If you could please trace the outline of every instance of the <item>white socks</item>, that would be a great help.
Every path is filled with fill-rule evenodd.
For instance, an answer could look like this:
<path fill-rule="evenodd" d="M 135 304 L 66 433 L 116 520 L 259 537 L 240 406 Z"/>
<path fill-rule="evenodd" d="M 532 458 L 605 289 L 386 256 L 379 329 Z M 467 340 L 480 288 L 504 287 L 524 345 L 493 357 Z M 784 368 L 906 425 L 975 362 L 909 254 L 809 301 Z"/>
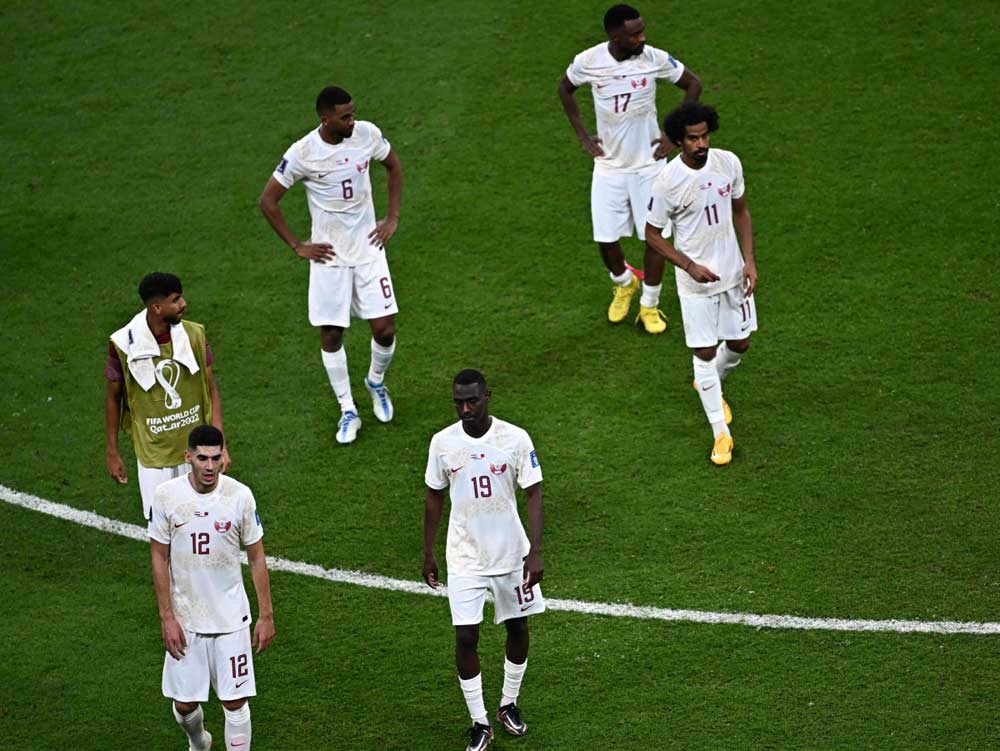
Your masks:
<path fill-rule="evenodd" d="M 659 303 L 662 284 L 652 286 L 642 282 L 642 292 L 640 300 L 641 307 L 654 308 L 658 307 Z"/>
<path fill-rule="evenodd" d="M 727 376 L 740 364 L 742 355 L 743 354 L 730 350 L 727 346 L 724 340 L 719 345 L 716 352 L 716 369 L 719 375 L 720 381 L 724 381 Z"/>
<path fill-rule="evenodd" d="M 321 350 L 322 359 L 332 388 L 339 403 L 342 412 L 352 411 L 358 413 L 351 393 L 349 373 L 348 373 L 346 353 L 343 347 L 335 352 L 329 352 Z"/>
<path fill-rule="evenodd" d="M 633 273 L 627 266 L 625 270 L 622 274 L 617 276 L 613 273 L 609 272 L 610 277 L 614 283 L 620 286 L 625 286 L 631 283 L 633 279 Z"/>
<path fill-rule="evenodd" d="M 187 715 L 183 715 L 179 713 L 174 702 L 170 702 L 176 720 L 189 739 L 189 747 L 192 749 L 207 751 L 208 745 L 208 737 L 205 732 L 203 721 L 203 711 L 200 705 L 192 712 Z"/>
<path fill-rule="evenodd" d="M 729 431 L 725 423 L 724 412 L 722 404 L 722 395 L 721 382 L 717 368 L 716 358 L 705 361 L 693 355 L 693 362 L 694 378 L 698 385 L 698 392 L 707 418 L 712 426 L 715 438 L 721 433 L 729 435 Z"/>
<path fill-rule="evenodd" d="M 223 707 L 225 718 L 225 736 L 227 749 L 238 751 L 250 751 L 251 731 L 251 718 L 249 705 L 247 701 L 240 709 L 230 710 Z"/>
<path fill-rule="evenodd" d="M 383 347 L 373 338 L 371 341 L 371 359 L 370 366 L 367 378 L 370 384 L 380 385 L 384 382 L 385 374 L 392 360 L 395 349 L 395 338 L 389 347 Z"/>
<path fill-rule="evenodd" d="M 500 706 L 505 706 L 509 704 L 514 704 L 519 696 L 520 688 L 527 665 L 527 661 L 521 664 L 513 663 L 505 656 L 504 667 L 504 680 L 501 699 Z"/>
<path fill-rule="evenodd" d="M 482 688 L 482 679 L 481 672 L 472 678 L 468 679 L 463 679 L 459 676 L 459 682 L 464 695 L 470 716 L 473 722 L 485 725 L 489 724 L 485 707 Z"/>

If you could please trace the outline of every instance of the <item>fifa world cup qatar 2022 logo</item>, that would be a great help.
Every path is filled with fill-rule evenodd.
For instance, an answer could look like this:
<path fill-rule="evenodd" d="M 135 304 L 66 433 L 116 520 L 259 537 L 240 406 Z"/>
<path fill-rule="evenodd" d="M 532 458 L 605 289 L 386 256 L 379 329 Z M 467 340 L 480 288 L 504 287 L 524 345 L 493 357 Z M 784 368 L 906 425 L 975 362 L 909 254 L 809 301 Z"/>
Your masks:
<path fill-rule="evenodd" d="M 155 376 L 157 381 L 164 390 L 165 393 L 164 402 L 165 407 L 172 410 L 181 408 L 183 401 L 176 388 L 180 375 L 180 365 L 171 359 L 165 359 L 156 364 L 155 371 Z"/>

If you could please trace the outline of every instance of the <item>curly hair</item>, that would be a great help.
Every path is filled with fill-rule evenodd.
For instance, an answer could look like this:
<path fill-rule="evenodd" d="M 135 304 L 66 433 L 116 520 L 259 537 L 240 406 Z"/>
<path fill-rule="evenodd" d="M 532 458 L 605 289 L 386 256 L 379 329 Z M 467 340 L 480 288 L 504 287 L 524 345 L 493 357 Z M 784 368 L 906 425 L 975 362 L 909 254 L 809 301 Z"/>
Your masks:
<path fill-rule="evenodd" d="M 719 117 L 717 111 L 711 106 L 695 101 L 686 101 L 666 115 L 663 121 L 663 131 L 671 142 L 679 145 L 683 140 L 686 127 L 704 122 L 708 125 L 709 133 L 715 132 L 719 126 Z"/>

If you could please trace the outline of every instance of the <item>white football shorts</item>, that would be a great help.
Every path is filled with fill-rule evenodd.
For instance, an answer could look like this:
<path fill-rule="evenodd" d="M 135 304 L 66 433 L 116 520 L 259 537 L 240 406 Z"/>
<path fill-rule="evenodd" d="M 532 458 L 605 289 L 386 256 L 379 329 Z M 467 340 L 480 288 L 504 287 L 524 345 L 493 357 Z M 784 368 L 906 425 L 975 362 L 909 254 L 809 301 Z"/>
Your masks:
<path fill-rule="evenodd" d="M 184 703 L 203 702 L 208 700 L 210 683 L 220 701 L 228 701 L 256 696 L 250 628 L 246 628 L 226 634 L 198 634 L 184 629 L 187 646 L 182 660 L 176 660 L 166 652 L 162 678 L 162 691 L 164 696 Z"/>
<path fill-rule="evenodd" d="M 713 346 L 722 340 L 733 341 L 745 339 L 758 328 L 755 302 L 756 294 L 746 298 L 742 285 L 737 285 L 719 294 L 702 297 L 679 297 L 684 329 L 686 345 L 692 349 Z"/>
<path fill-rule="evenodd" d="M 473 576 L 450 575 L 447 581 L 447 590 L 453 625 L 470 625 L 482 623 L 484 603 L 487 597 L 487 592 L 491 592 L 495 605 L 495 623 L 543 612 L 546 608 L 539 584 L 524 592 L 522 570 L 517 571 L 495 576 Z"/>
<path fill-rule="evenodd" d="M 652 185 L 663 166 L 659 166 L 645 173 L 623 173 L 594 170 L 591 189 L 591 207 L 594 241 L 606 243 L 615 242 L 622 238 L 636 236 L 641 240 L 645 235 L 645 227 L 652 197 L 651 191 Z M 669 225 L 663 228 L 663 236 L 668 237 L 672 231 Z"/>
<path fill-rule="evenodd" d="M 383 251 L 374 262 L 357 266 L 331 266 L 310 261 L 308 300 L 309 323 L 314 326 L 335 326 L 345 328 L 349 327 L 351 316 L 368 320 L 396 314 L 398 309 L 386 257 Z"/>
<path fill-rule="evenodd" d="M 148 468 L 137 460 L 137 475 L 143 511 L 143 515 L 148 523 L 152 518 L 152 504 L 155 491 L 159 485 L 168 480 L 176 478 L 186 474 L 190 471 L 190 464 L 183 463 L 172 467 L 160 468 Z"/>

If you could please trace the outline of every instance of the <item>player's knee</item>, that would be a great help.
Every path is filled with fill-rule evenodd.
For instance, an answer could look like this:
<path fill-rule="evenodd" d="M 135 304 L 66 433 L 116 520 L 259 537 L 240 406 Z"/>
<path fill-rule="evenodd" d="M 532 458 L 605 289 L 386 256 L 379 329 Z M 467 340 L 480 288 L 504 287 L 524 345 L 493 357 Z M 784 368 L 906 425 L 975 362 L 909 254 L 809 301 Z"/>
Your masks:
<path fill-rule="evenodd" d="M 693 352 L 694 356 L 703 361 L 710 361 L 716 356 L 717 346 L 719 345 L 715 345 L 708 347 L 694 349 Z"/>
<path fill-rule="evenodd" d="M 224 710 L 236 712 L 245 707 L 247 708 L 247 712 L 249 713 L 248 699 L 244 698 L 222 702 Z"/>
<path fill-rule="evenodd" d="M 505 623 L 506 629 L 509 636 L 515 639 L 524 640 L 528 638 L 528 622 L 527 617 L 510 618 Z"/>
<path fill-rule="evenodd" d="M 394 321 L 390 321 L 373 327 L 372 335 L 374 340 L 382 347 L 389 347 L 393 344 L 395 336 L 395 328 Z"/>
<path fill-rule="evenodd" d="M 320 331 L 321 339 L 321 345 L 323 350 L 329 352 L 335 352 L 341 349 L 343 342 L 343 330 L 335 327 L 321 327 Z"/>
<path fill-rule="evenodd" d="M 740 354 L 744 353 L 749 349 L 750 343 L 750 337 L 745 338 L 745 339 L 733 341 L 727 341 L 727 348 L 732 351 Z"/>
<path fill-rule="evenodd" d="M 477 651 L 479 634 L 477 629 L 460 626 L 456 628 L 456 651 L 461 652 L 473 652 Z"/>
<path fill-rule="evenodd" d="M 174 704 L 176 710 L 181 716 L 186 716 L 197 710 L 199 704 L 196 702 L 185 702 L 175 701 Z"/>

